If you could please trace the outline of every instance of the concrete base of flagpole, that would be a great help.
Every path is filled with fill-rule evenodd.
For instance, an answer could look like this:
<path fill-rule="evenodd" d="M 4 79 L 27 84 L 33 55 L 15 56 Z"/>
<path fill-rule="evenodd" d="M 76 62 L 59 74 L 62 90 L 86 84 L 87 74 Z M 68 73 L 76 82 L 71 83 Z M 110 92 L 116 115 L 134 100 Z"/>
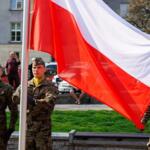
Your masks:
<path fill-rule="evenodd" d="M 54 133 L 55 132 L 52 133 L 53 145 L 53 150 L 72 150 L 76 149 L 89 150 L 132 150 L 148 150 L 147 144 L 149 140 L 150 134 L 144 134 L 140 133 L 136 134 L 130 134 L 106 133 L 102 133 L 82 132 L 77 132 L 74 130 L 73 130 L 68 133 L 60 133 L 62 132 Z M 6 150 L 18 150 L 18 132 L 14 132 L 9 142 L 8 143 L 8 149 Z"/>

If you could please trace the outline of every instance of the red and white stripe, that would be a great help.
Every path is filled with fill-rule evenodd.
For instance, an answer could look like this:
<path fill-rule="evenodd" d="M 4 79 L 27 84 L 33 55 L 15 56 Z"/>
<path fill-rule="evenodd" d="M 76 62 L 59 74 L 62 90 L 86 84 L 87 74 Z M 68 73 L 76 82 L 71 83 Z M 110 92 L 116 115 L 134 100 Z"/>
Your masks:
<path fill-rule="evenodd" d="M 35 0 L 35 1 L 32 19 L 31 36 L 31 48 L 37 50 L 48 52 L 54 56 L 58 63 L 58 72 L 61 77 L 76 86 L 80 88 L 92 96 L 113 108 L 130 120 L 132 120 L 138 128 L 144 128 L 140 121 L 150 101 L 150 72 L 149 74 L 150 66 L 150 36 L 142 32 L 131 25 L 117 15 L 101 0 L 45 0 L 43 4 L 43 0 Z"/>

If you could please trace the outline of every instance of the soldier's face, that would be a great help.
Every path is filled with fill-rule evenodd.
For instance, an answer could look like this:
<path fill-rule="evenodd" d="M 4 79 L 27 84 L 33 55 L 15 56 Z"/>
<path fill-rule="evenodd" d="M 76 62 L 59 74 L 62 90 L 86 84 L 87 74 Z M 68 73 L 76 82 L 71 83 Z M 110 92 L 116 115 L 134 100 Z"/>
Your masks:
<path fill-rule="evenodd" d="M 37 78 L 41 78 L 44 77 L 44 76 L 46 69 L 43 65 L 33 65 L 32 68 L 33 76 Z"/>

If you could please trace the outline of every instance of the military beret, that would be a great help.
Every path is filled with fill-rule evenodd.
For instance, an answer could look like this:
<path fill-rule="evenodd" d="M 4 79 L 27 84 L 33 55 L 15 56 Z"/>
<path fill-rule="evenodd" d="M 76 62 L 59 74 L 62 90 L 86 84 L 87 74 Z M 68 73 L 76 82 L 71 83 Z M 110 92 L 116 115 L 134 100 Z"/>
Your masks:
<path fill-rule="evenodd" d="M 41 57 L 35 57 L 37 58 L 32 58 L 32 65 L 36 66 L 39 65 L 43 65 L 45 68 L 45 63 Z"/>

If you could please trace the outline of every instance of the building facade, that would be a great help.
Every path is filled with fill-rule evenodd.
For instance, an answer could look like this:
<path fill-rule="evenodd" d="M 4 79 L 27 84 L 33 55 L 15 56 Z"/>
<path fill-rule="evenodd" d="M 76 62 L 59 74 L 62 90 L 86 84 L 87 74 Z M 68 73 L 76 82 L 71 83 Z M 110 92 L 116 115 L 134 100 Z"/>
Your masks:
<path fill-rule="evenodd" d="M 8 55 L 8 51 L 10 51 L 14 50 L 18 52 L 22 51 L 21 50 L 21 38 L 22 30 L 21 32 L 22 26 L 22 17 L 23 11 L 22 6 L 22 2 L 18 0 L 16 3 L 12 0 L 13 1 L 7 0 L 0 0 L 1 4 L 3 4 L 4 5 L 0 5 L 0 57 L 1 63 L 4 63 L 5 59 L 7 59 Z"/>
<path fill-rule="evenodd" d="M 23 17 L 23 0 L 0 0 L 1 3 L 0 8 L 0 64 L 5 64 L 6 61 L 9 56 L 9 52 L 12 51 L 14 51 L 18 53 L 20 57 L 21 53 L 22 35 Z M 123 17 L 125 16 L 127 12 L 128 0 L 104 0 L 111 8 Z M 39 56 L 39 55 L 43 57 L 45 60 L 46 61 L 50 61 L 51 59 L 49 55 L 48 54 L 36 52 L 32 51 L 30 54 L 30 57 Z"/>

